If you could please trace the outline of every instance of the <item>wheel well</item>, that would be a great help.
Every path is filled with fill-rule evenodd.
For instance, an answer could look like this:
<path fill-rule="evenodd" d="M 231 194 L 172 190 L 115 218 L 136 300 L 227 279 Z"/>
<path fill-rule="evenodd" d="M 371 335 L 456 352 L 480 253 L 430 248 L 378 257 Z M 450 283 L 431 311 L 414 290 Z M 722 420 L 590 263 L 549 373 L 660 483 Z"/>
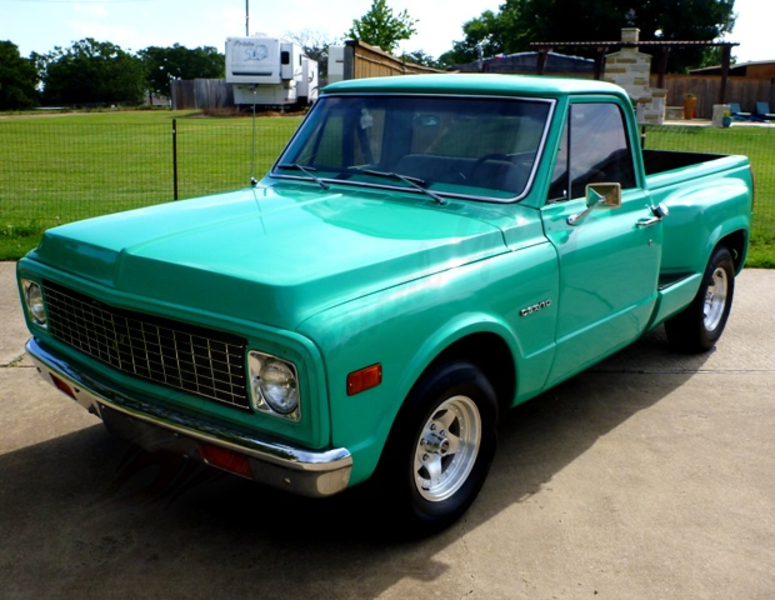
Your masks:
<path fill-rule="evenodd" d="M 492 333 L 480 333 L 470 335 L 454 343 L 443 351 L 429 366 L 429 370 L 440 364 L 460 359 L 466 360 L 478 366 L 485 374 L 495 390 L 499 405 L 502 411 L 510 407 L 516 392 L 516 372 L 513 358 L 510 348 L 500 336 Z"/>
<path fill-rule="evenodd" d="M 746 233 L 741 230 L 732 233 L 723 238 L 718 242 L 717 246 L 724 246 L 729 250 L 732 255 L 735 267 L 735 271 L 739 273 L 739 272 L 742 267 L 742 261 L 744 257 L 744 252 L 746 244 Z"/>

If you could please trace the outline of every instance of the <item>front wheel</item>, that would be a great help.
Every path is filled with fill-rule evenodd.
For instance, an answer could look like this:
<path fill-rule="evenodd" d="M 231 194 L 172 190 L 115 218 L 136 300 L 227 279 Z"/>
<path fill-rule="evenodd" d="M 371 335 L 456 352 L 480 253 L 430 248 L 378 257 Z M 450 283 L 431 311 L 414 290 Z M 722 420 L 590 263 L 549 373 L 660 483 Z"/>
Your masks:
<path fill-rule="evenodd" d="M 384 450 L 376 476 L 375 484 L 379 492 L 380 503 L 392 518 L 391 523 L 398 526 L 404 534 L 420 536 L 440 530 L 456 520 L 467 510 L 478 494 L 486 478 L 496 448 L 497 404 L 494 388 L 479 368 L 466 361 L 454 361 L 432 370 L 416 385 L 399 414 Z"/>
<path fill-rule="evenodd" d="M 719 247 L 714 252 L 706 268 L 701 285 L 696 297 L 688 307 L 664 323 L 669 342 L 676 349 L 682 352 L 693 353 L 703 352 L 712 348 L 723 333 L 730 311 L 734 294 L 735 272 L 734 262 L 727 247 Z"/>

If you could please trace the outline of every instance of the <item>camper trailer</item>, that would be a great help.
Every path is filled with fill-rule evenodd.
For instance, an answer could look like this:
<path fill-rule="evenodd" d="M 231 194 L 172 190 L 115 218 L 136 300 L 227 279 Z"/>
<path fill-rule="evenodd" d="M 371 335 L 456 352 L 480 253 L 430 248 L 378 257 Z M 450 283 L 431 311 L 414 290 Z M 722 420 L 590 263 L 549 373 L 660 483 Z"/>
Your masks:
<path fill-rule="evenodd" d="M 317 61 L 308 58 L 300 45 L 277 38 L 252 36 L 226 38 L 226 82 L 233 85 L 234 100 L 237 105 L 248 105 L 284 107 L 303 106 L 314 102 L 317 97 L 319 85 Z"/>

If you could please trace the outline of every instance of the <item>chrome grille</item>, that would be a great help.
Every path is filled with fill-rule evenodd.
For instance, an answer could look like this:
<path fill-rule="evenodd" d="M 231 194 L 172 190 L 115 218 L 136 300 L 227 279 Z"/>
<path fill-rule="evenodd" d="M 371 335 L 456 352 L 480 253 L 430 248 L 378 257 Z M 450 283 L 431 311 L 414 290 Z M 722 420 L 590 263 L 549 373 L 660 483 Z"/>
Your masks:
<path fill-rule="evenodd" d="M 50 331 L 55 338 L 122 372 L 205 398 L 244 408 L 250 407 L 247 395 L 245 371 L 245 357 L 246 341 L 240 337 L 183 323 L 116 308 L 51 282 L 44 282 L 44 291 L 48 314 Z"/>

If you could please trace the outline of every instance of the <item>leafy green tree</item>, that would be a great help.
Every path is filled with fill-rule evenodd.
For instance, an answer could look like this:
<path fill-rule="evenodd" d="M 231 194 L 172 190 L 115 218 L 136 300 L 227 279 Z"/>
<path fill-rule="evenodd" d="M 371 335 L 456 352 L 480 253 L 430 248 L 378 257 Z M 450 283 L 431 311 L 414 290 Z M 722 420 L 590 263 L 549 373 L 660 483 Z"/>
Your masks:
<path fill-rule="evenodd" d="M 138 56 L 142 59 L 147 75 L 147 81 L 148 89 L 156 96 L 171 96 L 170 79 L 221 78 L 225 77 L 225 56 L 217 51 L 215 47 L 207 46 L 190 49 L 176 43 L 171 47 L 161 47 L 151 46 L 139 51 Z"/>
<path fill-rule="evenodd" d="M 0 41 L 0 110 L 16 110 L 30 108 L 38 104 L 38 93 L 36 89 L 39 79 L 36 67 L 32 59 L 23 58 L 19 53 L 18 46 L 9 41 Z"/>
<path fill-rule="evenodd" d="M 43 72 L 42 76 L 44 101 L 49 104 L 81 105 L 92 104 L 139 103 L 144 96 L 145 84 L 145 72 L 141 60 L 109 42 L 99 42 L 91 38 L 86 38 L 73 44 L 71 48 L 65 49 L 57 47 L 42 59 Z"/>
<path fill-rule="evenodd" d="M 502 52 L 510 53 L 530 50 L 530 42 L 592 41 L 619 40 L 621 27 L 639 27 L 641 40 L 714 40 L 731 31 L 734 25 L 734 0 L 650 0 L 646 2 L 611 0 L 506 0 L 497 13 L 486 11 L 463 26 L 465 39 L 454 43 L 452 50 L 444 55 L 446 61 L 467 58 L 465 62 L 476 59 L 475 50 L 481 43 L 487 57 Z M 671 71 L 681 71 L 701 63 L 705 52 L 701 47 L 686 47 L 671 51 L 668 67 Z M 590 55 L 593 49 L 570 48 L 574 53 Z"/>
<path fill-rule="evenodd" d="M 418 21 L 410 17 L 406 9 L 396 16 L 385 0 L 373 0 L 368 12 L 359 19 L 354 20 L 351 29 L 343 35 L 350 39 L 359 40 L 371 45 L 376 46 L 387 52 L 392 52 L 397 48 L 400 41 L 408 39 L 416 32 L 415 25 Z"/>
<path fill-rule="evenodd" d="M 405 53 L 401 56 L 402 60 L 419 65 L 440 69 L 443 67 L 437 59 L 421 50 L 416 50 L 412 52 Z"/>
<path fill-rule="evenodd" d="M 513 9 L 504 4 L 498 13 L 488 10 L 484 11 L 480 16 L 464 23 L 463 28 L 465 40 L 453 42 L 453 49 L 441 55 L 439 62 L 447 66 L 468 63 L 483 57 L 493 56 L 504 51 L 505 47 L 510 46 L 511 24 L 516 21 L 513 15 Z"/>

